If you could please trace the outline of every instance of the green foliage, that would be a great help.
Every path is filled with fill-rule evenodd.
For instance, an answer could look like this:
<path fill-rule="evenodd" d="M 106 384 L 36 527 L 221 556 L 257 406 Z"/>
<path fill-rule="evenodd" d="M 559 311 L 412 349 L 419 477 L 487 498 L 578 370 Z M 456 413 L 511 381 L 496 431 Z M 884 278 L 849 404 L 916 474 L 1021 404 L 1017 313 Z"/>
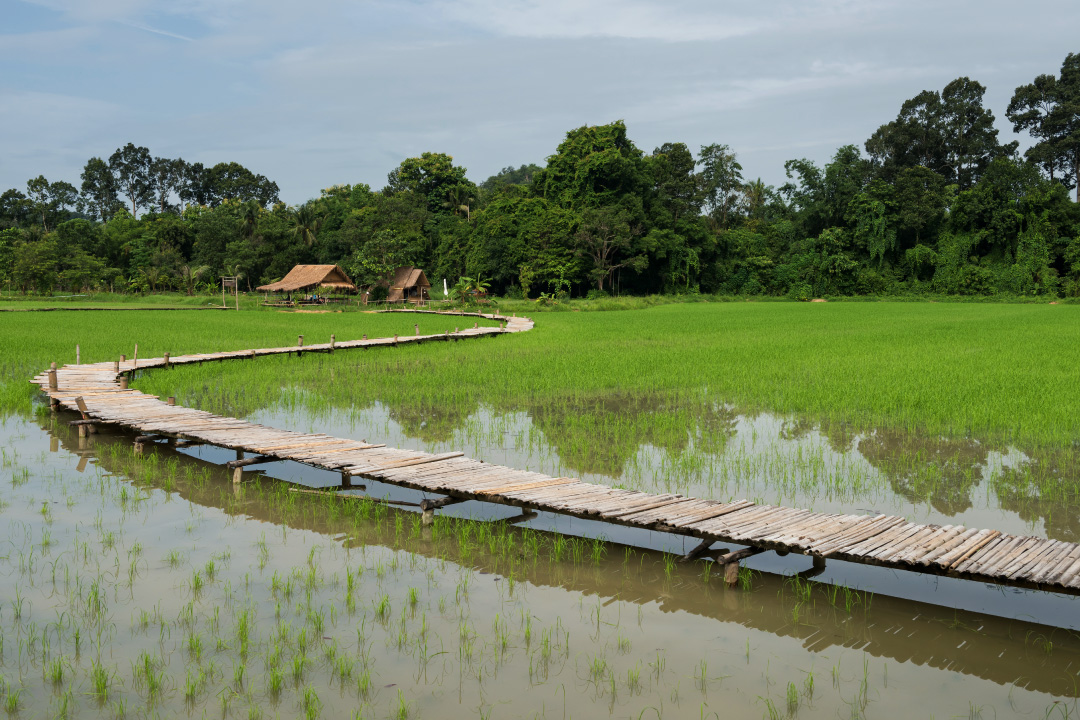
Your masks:
<path fill-rule="evenodd" d="M 362 288 L 371 288 L 399 266 L 420 266 L 436 287 L 463 277 L 486 277 L 493 294 L 583 296 L 591 290 L 624 295 L 721 293 L 761 296 L 860 295 L 966 294 L 1051 295 L 1080 293 L 1080 276 L 1069 238 L 1080 236 L 1080 207 L 1068 197 L 1080 164 L 1080 55 L 1068 55 L 1058 76 L 1042 75 L 1017 91 L 1007 112 L 1016 130 L 1030 132 L 1035 142 L 1022 161 L 1013 142 L 1000 143 L 982 84 L 965 76 L 909 99 L 863 146 L 843 145 L 825 165 L 798 158 L 784 163 L 788 181 L 779 188 L 744 179 L 737 151 L 722 142 L 702 145 L 696 155 L 682 142 L 662 142 L 647 156 L 634 144 L 623 121 L 572 129 L 542 166 L 507 167 L 477 187 L 446 153 L 428 152 L 402 161 L 380 191 L 363 184 L 333 186 L 294 208 L 277 201 L 277 184 L 231 161 L 205 166 L 152 156 L 147 148 L 126 144 L 106 160 L 91 158 L 83 169 L 80 195 L 73 186 L 39 177 L 0 195 L 0 229 L 17 229 L 0 256 L 2 278 L 9 286 L 80 291 L 108 286 L 150 291 L 176 287 L 193 293 L 198 283 L 192 269 L 205 268 L 203 276 L 239 273 L 248 288 L 282 278 L 295 264 L 340 264 Z M 55 253 L 23 250 L 16 281 L 16 246 L 40 240 L 55 242 Z"/>

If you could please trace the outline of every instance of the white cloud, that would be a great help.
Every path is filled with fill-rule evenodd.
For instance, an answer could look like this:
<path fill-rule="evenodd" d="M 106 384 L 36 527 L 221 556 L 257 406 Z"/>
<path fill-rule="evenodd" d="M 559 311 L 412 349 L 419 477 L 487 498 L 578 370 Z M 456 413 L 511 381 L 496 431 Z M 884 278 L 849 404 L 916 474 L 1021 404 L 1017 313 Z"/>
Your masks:
<path fill-rule="evenodd" d="M 770 22 L 766 17 L 748 18 L 718 10 L 718 3 L 704 2 L 661 3 L 642 0 L 437 0 L 431 3 L 432 9 L 463 24 L 486 29 L 494 33 L 515 36 L 549 38 L 613 37 L 678 41 L 716 40 L 755 33 Z"/>

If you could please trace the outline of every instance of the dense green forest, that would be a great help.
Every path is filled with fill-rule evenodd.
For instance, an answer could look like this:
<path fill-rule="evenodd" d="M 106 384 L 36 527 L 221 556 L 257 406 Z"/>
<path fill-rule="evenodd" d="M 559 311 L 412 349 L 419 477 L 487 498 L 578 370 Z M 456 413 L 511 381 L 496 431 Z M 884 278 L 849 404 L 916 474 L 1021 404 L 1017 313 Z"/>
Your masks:
<path fill-rule="evenodd" d="M 495 293 L 535 297 L 540 293 L 708 293 L 807 297 L 857 294 L 1080 295 L 1080 203 L 1072 201 L 1071 188 L 1080 200 L 1080 54 L 1069 54 L 1057 75 L 1042 75 L 1016 91 L 1005 113 L 1017 133 L 1028 133 L 1032 145 L 1020 156 L 1017 141 L 1001 142 L 981 84 L 964 77 L 910 99 L 862 145 L 841 146 L 824 168 L 802 158 L 784 163 L 788 181 L 778 188 L 744 177 L 735 150 L 724 144 L 703 145 L 695 155 L 683 142 L 664 143 L 650 154 L 635 146 L 622 122 L 572 129 L 543 166 L 510 167 L 476 185 L 449 155 L 433 152 L 401 162 L 380 191 L 363 184 L 333 186 L 297 208 L 279 202 L 277 184 L 233 162 L 208 166 L 152 156 L 148 149 L 129 144 L 108 157 L 88 160 L 78 185 L 39 177 L 0 196 L 0 285 L 28 292 L 81 291 L 100 287 L 116 291 L 195 290 L 222 274 L 240 275 L 250 287 L 280 278 L 296 263 L 338 263 L 366 286 L 401 264 L 422 266 L 435 285 L 465 276 L 487 280 Z"/>

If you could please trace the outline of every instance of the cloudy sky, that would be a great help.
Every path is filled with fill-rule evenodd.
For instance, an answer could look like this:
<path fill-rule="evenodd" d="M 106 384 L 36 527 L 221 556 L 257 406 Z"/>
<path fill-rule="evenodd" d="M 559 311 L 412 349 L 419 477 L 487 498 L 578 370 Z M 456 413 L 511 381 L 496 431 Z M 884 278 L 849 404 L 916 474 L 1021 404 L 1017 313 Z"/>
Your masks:
<path fill-rule="evenodd" d="M 377 189 L 400 160 L 429 150 L 450 153 L 477 183 L 504 166 L 544 161 L 570 128 L 624 119 L 634 142 L 647 152 L 664 142 L 727 143 L 737 151 L 746 176 L 781 184 L 785 159 L 804 157 L 825 162 L 841 144 L 861 144 L 879 125 L 895 117 L 903 100 L 966 74 L 984 84 L 1004 140 L 1015 137 L 1003 113 L 1014 88 L 1042 73 L 1056 73 L 1068 52 L 1080 52 L 1080 4 L 1075 1 L 784 0 L 754 3 L 701 0 L 274 0 L 3 0 L 0 27 L 0 191 L 39 175 L 75 183 L 88 157 L 108 155 L 128 141 L 148 147 L 154 155 L 211 163 L 234 160 L 279 182 L 285 202 L 300 203 L 332 184 L 365 182 Z"/>

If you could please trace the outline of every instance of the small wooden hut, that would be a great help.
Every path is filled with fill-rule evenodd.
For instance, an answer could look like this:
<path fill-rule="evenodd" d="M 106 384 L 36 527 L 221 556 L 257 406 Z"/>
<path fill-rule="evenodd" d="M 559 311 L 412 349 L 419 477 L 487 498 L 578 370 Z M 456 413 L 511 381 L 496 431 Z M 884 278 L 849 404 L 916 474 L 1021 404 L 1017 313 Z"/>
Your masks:
<path fill-rule="evenodd" d="M 261 286 L 255 289 L 268 294 L 265 304 L 282 305 L 309 304 L 320 304 L 336 298 L 323 296 L 319 291 L 329 291 L 330 295 L 340 296 L 346 293 L 355 293 L 357 289 L 345 272 L 338 265 L 297 265 L 280 281 Z M 271 302 L 269 298 L 270 292 L 279 295 L 285 292 L 286 298 Z"/>
<path fill-rule="evenodd" d="M 406 302 L 417 304 L 424 304 L 430 300 L 429 290 L 431 286 L 423 270 L 409 266 L 409 267 L 398 267 L 389 283 L 387 300 L 389 303 Z"/>

